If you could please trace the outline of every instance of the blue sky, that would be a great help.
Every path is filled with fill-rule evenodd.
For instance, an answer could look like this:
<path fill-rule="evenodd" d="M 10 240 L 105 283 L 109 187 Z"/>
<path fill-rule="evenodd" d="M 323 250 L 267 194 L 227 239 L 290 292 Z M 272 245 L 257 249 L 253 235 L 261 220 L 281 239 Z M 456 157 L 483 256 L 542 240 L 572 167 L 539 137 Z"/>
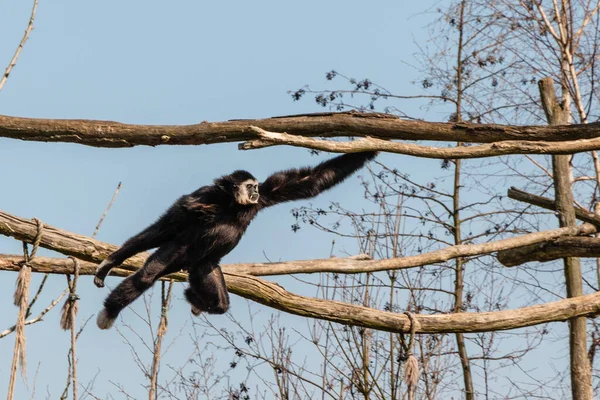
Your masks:
<path fill-rule="evenodd" d="M 359 1 L 250 2 L 148 1 L 112 1 L 94 2 L 41 0 L 33 32 L 0 97 L 0 114 L 26 117 L 100 119 L 143 124 L 181 124 L 323 111 L 312 101 L 293 102 L 287 92 L 308 83 L 315 87 L 334 87 L 323 78 L 331 68 L 357 78 L 370 78 L 397 93 L 414 94 L 418 89 L 410 83 L 420 75 L 406 64 L 417 50 L 414 41 L 424 42 L 431 15 L 423 14 L 431 2 Z M 331 155 L 312 156 L 305 149 L 275 148 L 240 153 L 236 144 L 120 149 L 99 149 L 69 144 L 50 144 L 0 139 L 0 157 L 3 167 L 0 177 L 0 209 L 18 216 L 41 218 L 45 223 L 90 236 L 118 182 L 124 185 L 97 238 L 118 245 L 152 221 L 177 197 L 211 181 L 215 177 L 243 167 L 262 180 L 276 169 L 315 163 Z M 240 244 L 223 262 L 244 262 L 328 257 L 332 238 L 308 228 L 292 234 L 290 209 L 299 204 L 279 206 L 257 217 Z M 93 392 L 101 398 L 116 391 L 110 381 L 121 381 L 132 395 L 143 396 L 142 379 L 116 330 L 101 332 L 91 323 L 79 341 L 80 381 L 89 381 L 99 372 Z M 43 323 L 27 328 L 30 390 L 39 364 L 36 393 L 48 393 L 54 399 L 63 391 L 69 335 L 58 330 L 58 306 Z M 7 65 L 27 24 L 31 5 L 27 2 L 5 2 L 0 13 L 0 69 Z M 3 271 L 0 281 L 0 330 L 13 324 L 18 310 L 11 303 L 16 274 Z M 349 208 L 361 208 L 361 190 L 354 179 L 310 202 L 325 206 L 331 201 L 341 201 Z M 107 291 L 95 288 L 90 277 L 82 277 L 80 285 L 80 316 L 85 319 L 97 311 Z M 177 285 L 170 327 L 174 331 L 190 320 L 189 306 L 182 300 L 182 285 Z M 13 337 L 0 340 L 0 382 L 8 382 Z M 53 276 L 38 305 L 43 307 L 66 286 L 64 276 Z M 21 244 L 11 239 L 0 236 L 0 253 L 20 253 Z M 232 314 L 242 321 L 247 310 L 245 301 L 234 297 Z M 436 121 L 441 115 L 426 115 L 408 102 L 401 107 L 409 114 Z M 410 159 L 411 168 L 427 170 L 439 162 Z M 169 353 L 175 361 L 189 350 L 183 341 Z M 353 241 L 341 242 L 337 248 L 356 253 Z M 283 322 L 303 324 L 299 317 L 282 315 Z M 282 278 L 278 280 L 292 291 L 294 279 Z M 400 166 L 409 159 L 395 155 L 392 165 Z M 125 312 L 134 326 L 139 327 L 130 311 Z M 20 383 L 16 399 L 27 392 Z M 108 285 L 114 286 L 118 279 L 109 277 Z M 256 305 L 267 317 L 271 311 Z"/>

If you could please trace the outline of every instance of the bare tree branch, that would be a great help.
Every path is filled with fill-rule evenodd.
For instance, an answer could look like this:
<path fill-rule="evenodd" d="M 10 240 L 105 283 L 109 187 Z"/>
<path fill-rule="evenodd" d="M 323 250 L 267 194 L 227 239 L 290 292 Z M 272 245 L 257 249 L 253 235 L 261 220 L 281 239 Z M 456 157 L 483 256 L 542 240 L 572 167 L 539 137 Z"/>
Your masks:
<path fill-rule="evenodd" d="M 38 4 L 38 0 L 34 0 L 34 2 L 29 20 L 28 25 L 22 38 L 15 52 L 0 81 L 0 90 L 2 90 L 11 72 L 14 67 L 27 40 L 32 30 Z"/>
<path fill-rule="evenodd" d="M 498 259 L 504 266 L 509 267 L 520 265 L 524 263 L 533 261 L 544 262 L 550 261 L 566 257 L 574 257 L 593 258 L 600 257 L 600 238 L 596 237 L 563 237 L 549 242 L 541 243 L 505 251 L 498 253 Z"/>
<path fill-rule="evenodd" d="M 250 275 L 227 272 L 226 277 L 227 288 L 230 292 L 273 308 L 300 316 L 316 318 L 340 323 L 396 332 L 409 332 L 410 322 L 407 316 L 339 302 L 300 296 L 287 291 L 279 285 Z M 552 321 L 564 320 L 577 316 L 591 315 L 600 312 L 600 293 L 592 295 L 509 311 L 502 311 L 487 313 L 463 313 L 447 315 L 419 315 L 416 319 L 420 325 L 416 331 L 425 333 L 460 332 L 474 332 L 511 329 Z M 73 255 L 83 259 L 99 261 L 102 256 L 108 255 L 114 246 L 79 235 L 71 235 L 67 232 L 46 225 L 41 241 L 42 246 Z M 0 233 L 24 240 L 31 240 L 35 234 L 35 223 L 0 212 Z M 461 245 L 415 257 L 444 257 L 450 258 L 462 255 L 457 249 L 470 250 L 474 248 L 491 252 L 499 242 L 480 245 Z M 588 223 L 579 227 L 569 227 L 558 230 L 524 235 L 533 238 L 550 238 L 563 235 L 567 232 L 573 234 L 590 234 L 596 232 L 596 228 Z M 376 261 L 362 261 L 366 263 L 379 263 L 378 268 L 391 267 L 396 263 L 409 257 Z M 508 239 L 500 242 L 518 244 L 521 238 Z M 136 260 L 143 261 L 145 254 L 136 256 Z M 81 265 L 81 274 L 85 273 L 85 265 Z"/>
<path fill-rule="evenodd" d="M 361 256 L 341 259 L 311 260 L 275 263 L 233 264 L 221 266 L 225 274 L 268 275 L 277 275 L 297 273 L 331 272 L 342 273 L 363 273 L 408 268 L 444 262 L 459 257 L 475 256 L 552 240 L 558 237 L 586 235 L 598 232 L 593 225 L 586 224 L 576 227 L 569 227 L 534 233 L 482 244 L 461 244 L 419 255 L 379 260 L 360 260 Z M 45 224 L 40 246 L 87 261 L 99 262 L 119 247 L 90 238 L 66 231 Z M 8 214 L 0 210 L 0 234 L 13 237 L 18 240 L 31 241 L 37 232 L 36 224 L 32 221 Z M 120 268 L 124 270 L 135 270 L 141 267 L 149 254 L 141 253 L 128 259 Z M 36 272 L 52 272 L 51 269 L 41 269 Z M 87 265 L 81 264 L 82 274 Z M 168 276 L 176 279 L 177 273 Z"/>
<path fill-rule="evenodd" d="M 600 138 L 600 123 L 551 127 L 547 126 L 523 126 L 487 125 L 464 123 L 444 123 L 402 120 L 395 116 L 386 114 L 346 112 L 342 113 L 325 113 L 278 117 L 255 120 L 234 120 L 223 122 L 204 122 L 195 125 L 179 126 L 137 125 L 106 121 L 42 119 L 0 116 L 0 137 L 46 142 L 68 142 L 97 147 L 130 147 L 138 145 L 194 145 L 229 142 L 236 142 L 257 139 L 257 135 L 249 126 L 255 126 L 271 132 L 287 132 L 294 135 L 312 137 L 375 137 L 383 139 L 453 141 L 487 143 L 510 140 L 543 141 L 557 141 Z"/>
<path fill-rule="evenodd" d="M 301 316 L 326 320 L 339 323 L 387 331 L 405 333 L 410 332 L 410 321 L 406 315 L 383 311 L 336 301 L 313 298 L 297 295 L 287 291 L 279 285 L 259 278 L 240 274 L 227 274 L 227 286 L 232 293 L 282 311 Z M 600 292 L 592 294 L 518 309 L 492 312 L 430 315 L 415 315 L 418 333 L 428 333 L 483 332 L 513 329 L 555 321 L 563 321 L 578 316 L 589 316 L 600 313 Z M 81 275 L 87 274 L 82 264 Z M 38 261 L 37 256 L 33 262 Z"/>
<path fill-rule="evenodd" d="M 551 241 L 533 244 L 517 248 L 508 249 L 500 251 L 497 255 L 498 261 L 507 267 L 512 267 L 528 262 L 535 261 L 544 262 L 567 256 L 580 257 L 597 257 L 596 248 L 596 240 L 592 238 L 577 238 L 571 241 L 558 238 Z M 508 197 L 520 201 L 547 209 L 551 210 L 555 210 L 555 200 L 528 193 L 515 188 L 508 189 Z M 600 216 L 576 206 L 574 208 L 576 218 L 580 220 L 600 226 Z"/>
<path fill-rule="evenodd" d="M 511 187 L 507 192 L 509 198 L 520 201 L 550 210 L 555 211 L 555 201 L 552 199 L 536 195 Z M 595 225 L 600 226 L 600 216 L 593 213 L 580 207 L 575 207 L 575 214 L 576 218 L 582 221 L 594 224 Z"/>
<path fill-rule="evenodd" d="M 29 325 L 34 324 L 43 320 L 44 315 L 47 313 L 59 303 L 63 297 L 67 294 L 68 290 L 66 288 L 59 297 L 55 299 L 44 309 L 34 318 L 25 321 L 25 325 Z M 16 329 L 16 325 L 13 326 L 1 332 L 0 333 L 0 339 L 12 333 Z"/>
<path fill-rule="evenodd" d="M 465 159 L 489 157 L 504 155 L 529 154 L 569 154 L 600 149 L 600 138 L 578 140 L 559 142 L 503 141 L 487 144 L 472 146 L 463 146 L 444 148 L 396 142 L 369 137 L 347 142 L 339 142 L 327 140 L 320 140 L 312 138 L 275 132 L 270 132 L 254 126 L 249 127 L 259 135 L 260 139 L 244 142 L 238 146 L 240 150 L 249 150 L 278 145 L 287 145 L 340 153 L 349 153 L 367 151 L 382 151 L 426 158 L 443 159 Z"/>

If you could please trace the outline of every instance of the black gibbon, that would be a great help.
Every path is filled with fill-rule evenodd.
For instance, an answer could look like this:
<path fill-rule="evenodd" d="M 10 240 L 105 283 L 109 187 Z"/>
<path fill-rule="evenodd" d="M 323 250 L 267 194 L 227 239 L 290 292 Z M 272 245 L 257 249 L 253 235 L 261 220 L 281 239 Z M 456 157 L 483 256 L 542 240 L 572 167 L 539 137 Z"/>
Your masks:
<path fill-rule="evenodd" d="M 116 267 L 135 254 L 154 248 L 158 248 L 147 260 L 142 268 L 121 282 L 108 296 L 104 302 L 104 309 L 98 314 L 97 323 L 101 329 L 109 329 L 121 310 L 134 301 L 158 279 L 168 274 L 187 269 L 189 286 L 185 291 L 185 297 L 191 305 L 193 314 L 198 315 L 203 311 L 213 314 L 223 314 L 229 309 L 229 296 L 219 263 L 222 258 L 235 248 L 250 223 L 260 210 L 283 202 L 313 197 L 339 183 L 376 156 L 377 152 L 361 152 L 338 156 L 315 166 L 277 172 L 260 184 L 249 172 L 239 170 L 215 180 L 213 185 L 202 187 L 190 194 L 182 196 L 154 223 L 138 234 L 127 240 L 122 247 L 106 258 L 98 267 L 94 280 L 96 286 L 103 287 L 105 278 L 112 268 Z"/>

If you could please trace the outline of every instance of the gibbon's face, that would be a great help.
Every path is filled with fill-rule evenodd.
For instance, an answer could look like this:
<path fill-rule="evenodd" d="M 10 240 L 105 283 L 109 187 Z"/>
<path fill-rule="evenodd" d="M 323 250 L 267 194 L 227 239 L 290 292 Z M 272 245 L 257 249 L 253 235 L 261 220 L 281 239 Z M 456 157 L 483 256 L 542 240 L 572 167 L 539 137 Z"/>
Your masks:
<path fill-rule="evenodd" d="M 254 179 L 249 179 L 244 181 L 237 185 L 237 190 L 235 194 L 235 199 L 238 204 L 244 205 L 257 204 L 259 199 L 258 182 Z"/>

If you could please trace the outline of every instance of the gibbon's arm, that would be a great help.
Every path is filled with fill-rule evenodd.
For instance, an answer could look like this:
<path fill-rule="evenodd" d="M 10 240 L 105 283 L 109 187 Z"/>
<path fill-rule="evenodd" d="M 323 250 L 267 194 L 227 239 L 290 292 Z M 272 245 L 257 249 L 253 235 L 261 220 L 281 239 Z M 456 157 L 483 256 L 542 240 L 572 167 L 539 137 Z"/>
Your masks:
<path fill-rule="evenodd" d="M 259 203 L 262 207 L 268 207 L 283 202 L 311 198 L 341 182 L 377 155 L 377 152 L 362 152 L 341 155 L 321 163 L 314 167 L 306 167 L 277 172 L 266 179 L 259 187 L 260 198 Z"/>

